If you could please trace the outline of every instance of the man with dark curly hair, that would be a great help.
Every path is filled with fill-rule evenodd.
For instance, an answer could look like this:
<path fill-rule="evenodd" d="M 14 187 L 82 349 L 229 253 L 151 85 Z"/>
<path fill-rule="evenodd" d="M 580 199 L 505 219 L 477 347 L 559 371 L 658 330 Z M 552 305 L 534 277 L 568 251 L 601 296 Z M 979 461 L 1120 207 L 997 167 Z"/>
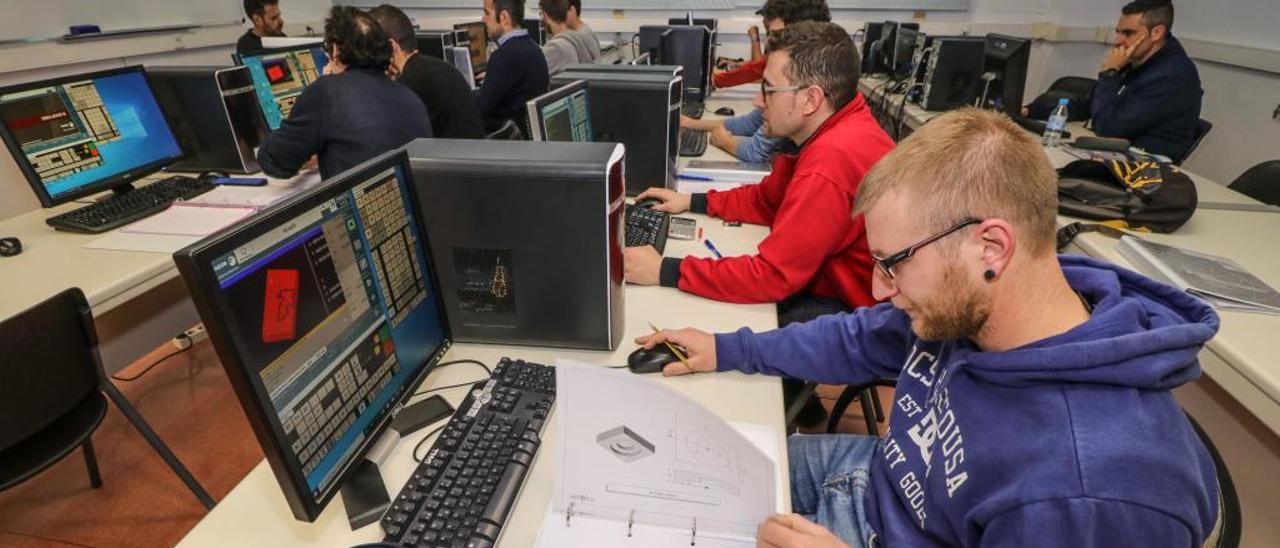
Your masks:
<path fill-rule="evenodd" d="M 389 150 L 397 148 L 416 138 L 433 136 L 425 106 L 412 91 L 390 79 L 386 74 L 392 54 L 388 36 L 373 18 L 361 10 L 348 6 L 335 6 L 326 21 L 324 47 L 329 56 L 323 76 L 304 90 L 279 128 L 266 136 L 258 152 L 258 161 L 264 173 L 279 178 L 291 177 L 314 156 L 318 156 L 321 178 L 331 177 Z"/>

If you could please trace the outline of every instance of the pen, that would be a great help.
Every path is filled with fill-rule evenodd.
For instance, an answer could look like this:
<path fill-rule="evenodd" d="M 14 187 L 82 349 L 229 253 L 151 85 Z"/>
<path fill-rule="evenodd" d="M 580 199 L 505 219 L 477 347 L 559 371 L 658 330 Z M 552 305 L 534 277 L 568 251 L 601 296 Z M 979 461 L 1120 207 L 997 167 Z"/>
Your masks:
<path fill-rule="evenodd" d="M 704 244 L 711 252 L 716 259 L 721 259 L 722 255 L 714 245 L 709 238 L 705 238 L 707 239 L 703 239 Z"/>
<path fill-rule="evenodd" d="M 704 181 L 710 182 L 715 180 L 712 178 L 707 176 L 679 173 L 677 178 L 685 180 Z"/>
<path fill-rule="evenodd" d="M 686 357 L 684 354 L 668 341 L 664 341 L 664 343 L 686 368 L 692 369 L 689 365 Z M 658 328 L 650 322 L 649 325 L 655 334 L 661 332 Z"/>

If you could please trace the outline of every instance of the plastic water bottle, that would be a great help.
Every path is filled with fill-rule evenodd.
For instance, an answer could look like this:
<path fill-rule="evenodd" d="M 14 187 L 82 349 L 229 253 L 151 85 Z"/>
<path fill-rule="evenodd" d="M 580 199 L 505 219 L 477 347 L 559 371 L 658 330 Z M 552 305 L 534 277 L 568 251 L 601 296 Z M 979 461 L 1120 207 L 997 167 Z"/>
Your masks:
<path fill-rule="evenodd" d="M 1055 147 L 1059 145 L 1061 137 L 1067 123 L 1068 115 L 1068 99 L 1062 97 L 1048 118 L 1042 140 L 1043 144 L 1048 147 Z"/>

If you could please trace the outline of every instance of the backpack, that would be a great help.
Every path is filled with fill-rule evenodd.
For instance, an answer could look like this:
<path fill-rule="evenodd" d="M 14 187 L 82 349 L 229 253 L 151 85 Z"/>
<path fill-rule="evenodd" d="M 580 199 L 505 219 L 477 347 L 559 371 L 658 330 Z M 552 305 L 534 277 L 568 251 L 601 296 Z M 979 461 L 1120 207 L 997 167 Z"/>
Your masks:
<path fill-rule="evenodd" d="M 1193 214 L 1197 205 L 1197 194 L 1193 181 L 1174 165 L 1148 160 L 1077 160 L 1060 169 L 1058 182 L 1059 214 L 1106 222 L 1114 227 L 1165 233 L 1172 232 L 1184 224 Z"/>

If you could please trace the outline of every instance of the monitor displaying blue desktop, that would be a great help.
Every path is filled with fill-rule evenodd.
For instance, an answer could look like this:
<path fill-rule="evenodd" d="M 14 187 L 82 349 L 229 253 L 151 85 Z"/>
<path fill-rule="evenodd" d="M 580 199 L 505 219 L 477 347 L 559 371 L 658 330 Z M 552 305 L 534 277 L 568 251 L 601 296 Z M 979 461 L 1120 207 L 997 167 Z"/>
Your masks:
<path fill-rule="evenodd" d="M 181 158 L 182 150 L 170 129 L 140 65 L 109 71 L 22 84 L 0 89 L 0 133 L 45 208 L 109 188 L 124 185 Z"/>
<path fill-rule="evenodd" d="M 174 255 L 239 398 L 297 518 L 312 520 L 339 488 L 346 474 L 376 439 L 397 407 L 447 348 L 445 327 L 423 234 L 416 221 L 408 163 L 403 152 L 395 152 L 332 179 L 316 191 Z"/>
<path fill-rule="evenodd" d="M 236 56 L 237 62 L 249 68 L 256 92 L 268 125 L 272 130 L 278 129 L 282 121 L 289 116 L 293 106 L 303 89 L 321 76 L 328 59 L 321 45 L 313 44 L 268 50 Z"/>
<path fill-rule="evenodd" d="M 588 98 L 587 81 L 577 80 L 533 99 L 528 102 L 530 126 L 536 141 L 555 141 L 594 142 Z"/>

